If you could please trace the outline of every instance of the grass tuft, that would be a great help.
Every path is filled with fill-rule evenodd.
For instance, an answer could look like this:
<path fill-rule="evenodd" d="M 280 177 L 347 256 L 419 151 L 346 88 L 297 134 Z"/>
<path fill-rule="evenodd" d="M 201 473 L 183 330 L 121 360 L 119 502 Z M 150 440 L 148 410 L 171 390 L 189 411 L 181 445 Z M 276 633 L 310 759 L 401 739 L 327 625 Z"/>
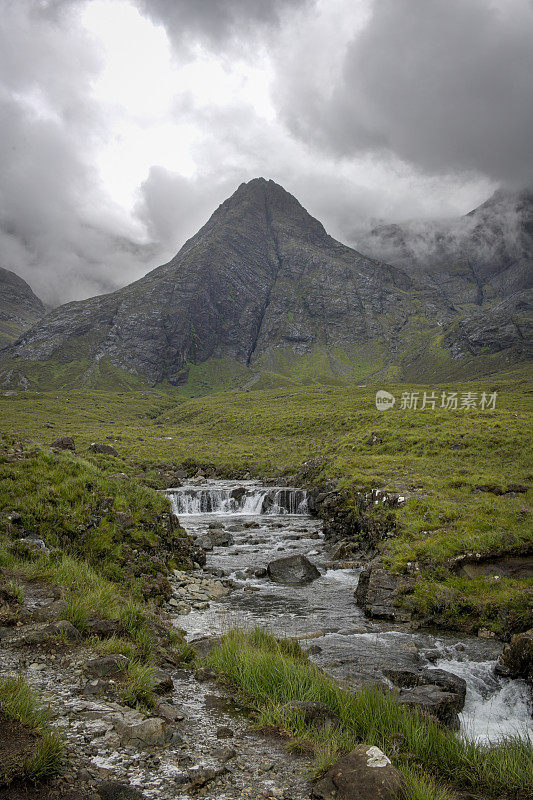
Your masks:
<path fill-rule="evenodd" d="M 405 775 L 409 786 L 408 800 L 441 800 L 448 797 L 447 786 L 485 793 L 487 797 L 505 796 L 522 800 L 532 796 L 533 752 L 530 742 L 513 737 L 489 748 L 462 738 L 422 713 L 403 708 L 394 696 L 377 687 L 366 687 L 356 694 L 339 685 L 299 653 L 290 653 L 293 644 L 278 640 L 264 631 L 244 632 L 232 630 L 206 658 L 206 665 L 222 674 L 257 711 L 259 725 L 276 726 L 289 733 L 294 745 L 312 743 L 315 754 L 315 773 L 321 773 L 331 765 L 338 753 L 348 751 L 361 742 L 381 748 Z M 306 724 L 301 713 L 286 710 L 285 704 L 296 700 L 325 702 L 340 719 L 340 725 L 334 729 Z"/>
<path fill-rule="evenodd" d="M 122 698 L 127 705 L 142 710 L 148 710 L 154 707 L 156 702 L 155 689 L 154 667 L 148 664 L 144 664 L 139 661 L 130 661 L 125 677 L 125 683 L 122 694 Z"/>
<path fill-rule="evenodd" d="M 61 767 L 63 752 L 63 743 L 58 733 L 50 728 L 50 715 L 48 710 L 39 703 L 35 694 L 22 678 L 15 678 L 9 677 L 0 681 L 0 714 L 19 723 L 37 734 L 35 745 L 31 754 L 16 765 L 12 765 L 12 774 L 1 776 L 4 783 L 9 783 L 14 777 L 21 777 L 34 782 L 38 782 L 58 773 Z"/>

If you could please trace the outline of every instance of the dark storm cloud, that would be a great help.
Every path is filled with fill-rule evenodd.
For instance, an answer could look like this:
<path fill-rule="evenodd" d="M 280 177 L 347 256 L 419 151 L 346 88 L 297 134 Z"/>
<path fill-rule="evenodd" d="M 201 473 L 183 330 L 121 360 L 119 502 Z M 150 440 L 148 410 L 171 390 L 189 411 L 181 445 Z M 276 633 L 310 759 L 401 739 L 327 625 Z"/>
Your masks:
<path fill-rule="evenodd" d="M 112 205 L 96 169 L 99 154 L 132 120 L 120 111 L 94 100 L 91 87 L 104 65 L 104 49 L 82 28 L 81 15 L 86 0 L 0 0 L 0 265 L 21 274 L 44 300 L 54 303 L 84 297 L 124 285 L 172 255 L 240 183 L 262 174 L 283 184 L 337 237 L 348 240 L 362 218 L 455 212 L 476 185 L 489 194 L 491 180 L 519 183 L 532 175 L 531 132 L 533 125 L 533 9 L 525 0 L 341 0 L 129 0 L 144 16 L 165 27 L 179 63 L 207 53 L 228 69 L 271 65 L 275 78 L 271 101 L 279 116 L 251 102 L 249 91 L 218 104 L 179 90 L 165 123 L 190 126 L 197 134 L 190 155 L 195 175 L 187 178 L 153 165 L 141 186 L 135 214 Z M 370 6 L 373 14 L 357 28 L 358 7 Z M 489 176 L 474 184 L 472 174 Z"/>
<path fill-rule="evenodd" d="M 118 212 L 107 201 L 91 164 L 95 147 L 106 126 L 102 111 L 90 98 L 89 83 L 100 68 L 100 55 L 78 25 L 67 4 L 4 0 L 0 4 L 0 112 L 2 122 L 0 133 L 0 266 L 14 271 L 26 279 L 38 295 L 51 304 L 96 294 L 123 284 L 145 272 L 153 251 L 133 242 Z"/>
<path fill-rule="evenodd" d="M 138 7 L 155 21 L 164 24 L 171 39 L 181 45 L 187 44 L 189 40 L 197 37 L 216 46 L 237 41 L 252 30 L 278 24 L 285 9 L 307 5 L 311 0 L 135 0 Z M 241 47 L 246 45 L 245 40 L 240 39 Z"/>
<path fill-rule="evenodd" d="M 304 139 L 346 157 L 365 151 L 390 152 L 428 172 L 476 171 L 496 180 L 520 184 L 533 179 L 533 4 L 528 0 L 381 0 L 373 3 L 371 20 L 349 45 L 338 80 L 327 94 L 318 94 L 306 82 L 305 41 L 278 81 L 279 94 L 284 97 L 284 115 L 293 131 Z M 313 51 L 306 58 L 314 59 Z"/>

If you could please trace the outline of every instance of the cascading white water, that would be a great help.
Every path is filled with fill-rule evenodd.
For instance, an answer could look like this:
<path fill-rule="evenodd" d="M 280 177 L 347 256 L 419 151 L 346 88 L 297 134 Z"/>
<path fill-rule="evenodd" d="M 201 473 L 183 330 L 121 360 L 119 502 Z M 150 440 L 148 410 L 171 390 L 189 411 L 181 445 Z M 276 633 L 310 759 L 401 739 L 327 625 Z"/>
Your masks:
<path fill-rule="evenodd" d="M 465 679 L 467 683 L 467 692 L 464 709 L 460 714 L 461 730 L 466 737 L 480 742 L 493 743 L 507 736 L 533 737 L 533 729 L 528 691 L 525 681 L 497 678 L 494 673 L 495 662 L 490 661 L 480 662 L 466 660 L 462 661 L 443 659 L 436 662 L 435 666 L 448 671 Z"/>
<path fill-rule="evenodd" d="M 216 487 L 205 484 L 198 486 L 189 484 L 175 489 L 169 489 L 167 493 L 171 501 L 174 513 L 180 516 L 187 516 L 209 514 L 226 515 L 265 515 L 305 514 L 307 510 L 307 498 L 305 490 L 295 488 L 265 487 L 229 483 L 222 486 L 218 483 Z"/>

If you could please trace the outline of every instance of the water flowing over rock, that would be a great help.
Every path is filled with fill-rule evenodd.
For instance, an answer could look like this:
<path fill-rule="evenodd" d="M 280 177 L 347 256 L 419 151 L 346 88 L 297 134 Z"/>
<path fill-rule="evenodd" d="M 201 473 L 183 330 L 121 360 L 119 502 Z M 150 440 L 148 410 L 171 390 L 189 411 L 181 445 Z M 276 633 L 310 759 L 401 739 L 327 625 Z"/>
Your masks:
<path fill-rule="evenodd" d="M 204 485 L 196 486 L 186 485 L 179 488 L 168 490 L 174 512 L 177 516 L 205 514 L 236 514 L 249 515 L 268 514 L 272 515 L 287 514 L 301 514 L 307 512 L 307 496 L 305 490 L 300 489 L 273 487 L 260 487 L 256 485 L 238 486 L 230 484 L 223 486 Z M 213 531 L 209 530 L 209 535 L 212 536 Z"/>
<path fill-rule="evenodd" d="M 470 637 L 441 641 L 432 634 L 397 625 L 397 618 L 378 622 L 365 616 L 354 600 L 354 591 L 360 575 L 360 567 L 352 564 L 331 564 L 319 519 L 304 513 L 279 515 L 261 512 L 260 497 L 283 488 L 261 486 L 251 481 L 217 481 L 203 478 L 203 482 L 170 490 L 169 495 L 191 489 L 211 492 L 217 499 L 218 511 L 200 512 L 200 503 L 196 504 L 197 512 L 181 516 L 181 521 L 192 537 L 209 536 L 215 530 L 231 532 L 235 542 L 230 547 L 216 546 L 207 554 L 207 570 L 195 576 L 196 588 L 203 590 L 206 572 L 228 581 L 217 599 L 212 593 L 201 598 L 209 602 L 209 609 L 200 610 L 190 577 L 185 585 L 185 573 L 176 573 L 176 624 L 186 630 L 193 647 L 207 648 L 234 625 L 245 628 L 266 627 L 276 635 L 296 638 L 318 667 L 355 690 L 369 683 L 378 684 L 397 693 L 421 689 L 417 700 L 431 713 L 451 710 L 460 716 L 462 732 L 470 738 L 492 741 L 527 727 L 529 719 L 526 690 L 521 681 L 496 678 L 492 672 L 501 647 L 497 642 Z M 303 584 L 271 581 L 264 567 L 275 559 L 302 555 L 322 571 L 321 579 Z M 241 508 L 251 500 L 258 510 L 254 515 L 243 515 Z M 198 677 L 208 681 L 216 677 L 209 671 L 200 671 Z M 392 596 L 389 613 L 399 613 Z M 237 492 L 238 506 L 226 501 Z M 184 615 L 180 607 L 185 599 L 188 606 Z M 298 475 L 291 480 L 292 486 L 298 486 Z M 465 703 L 464 678 L 468 687 Z M 308 495 L 312 501 L 315 494 L 311 489 Z M 431 663 L 440 669 L 428 669 Z M 398 689 L 391 689 L 390 679 Z"/>

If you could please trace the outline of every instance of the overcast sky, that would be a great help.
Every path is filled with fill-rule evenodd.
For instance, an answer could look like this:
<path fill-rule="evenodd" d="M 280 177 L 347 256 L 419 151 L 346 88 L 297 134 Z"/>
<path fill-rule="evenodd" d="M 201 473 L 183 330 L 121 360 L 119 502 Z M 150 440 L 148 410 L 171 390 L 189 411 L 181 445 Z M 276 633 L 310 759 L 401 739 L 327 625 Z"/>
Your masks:
<path fill-rule="evenodd" d="M 394 220 L 462 214 L 479 204 L 498 186 L 513 188 L 533 184 L 533 0 L 0 0 L 0 265 L 20 273 L 45 301 L 55 304 L 107 291 L 130 282 L 171 256 L 241 182 L 261 175 L 284 184 L 339 239 L 349 241 L 354 229 L 375 219 Z"/>

